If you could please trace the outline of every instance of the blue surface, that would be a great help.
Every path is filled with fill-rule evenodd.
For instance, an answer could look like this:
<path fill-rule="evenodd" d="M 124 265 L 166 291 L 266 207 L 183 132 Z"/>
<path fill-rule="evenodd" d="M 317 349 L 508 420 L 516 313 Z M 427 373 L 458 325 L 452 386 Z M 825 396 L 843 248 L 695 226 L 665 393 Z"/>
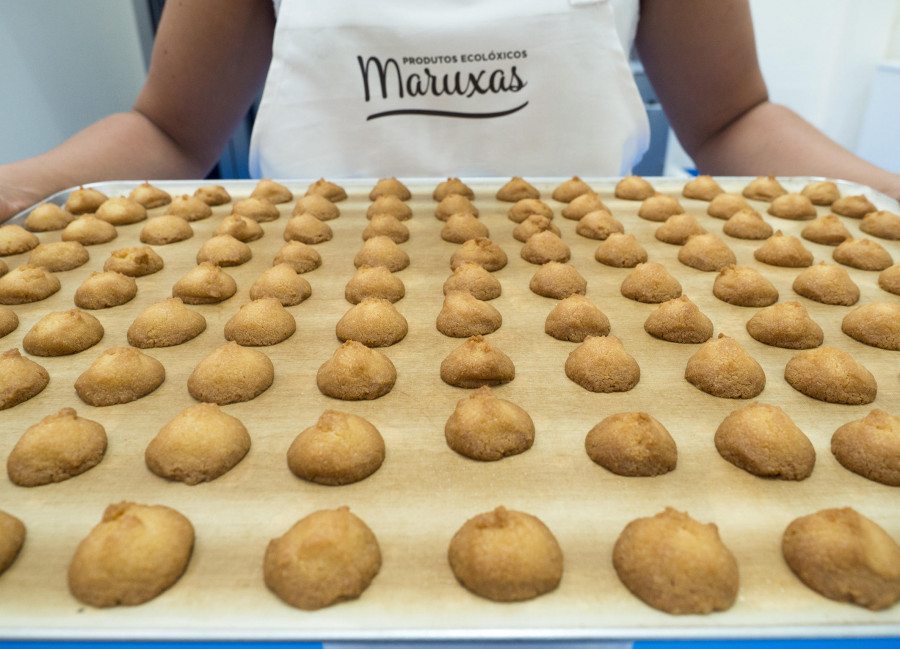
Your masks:
<path fill-rule="evenodd" d="M 900 649 L 900 638 L 876 638 L 856 639 L 841 639 L 744 640 L 678 641 L 639 641 L 634 643 L 634 649 L 859 649 Z M 141 649 L 320 649 L 324 645 L 317 643 L 272 642 L 152 642 L 40 641 L 0 641 L 0 649 L 121 649 L 137 647 Z M 511 643 L 494 643 L 498 647 L 526 646 L 530 643 Z M 365 649 L 365 643 L 358 643 L 359 649 Z M 558 647 L 564 649 L 567 643 L 561 642 Z M 583 647 L 586 643 L 582 642 L 576 643 Z M 404 643 L 396 643 L 401 649 Z M 482 646 L 489 643 L 478 642 Z M 434 643 L 438 648 L 441 643 Z M 603 643 L 597 643 L 598 648 Z"/>

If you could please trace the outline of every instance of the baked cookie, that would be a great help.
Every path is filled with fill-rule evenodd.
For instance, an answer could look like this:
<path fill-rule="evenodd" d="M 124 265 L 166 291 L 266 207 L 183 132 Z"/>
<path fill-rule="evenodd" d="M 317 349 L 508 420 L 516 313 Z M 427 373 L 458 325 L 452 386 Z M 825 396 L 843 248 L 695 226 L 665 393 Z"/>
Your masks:
<path fill-rule="evenodd" d="M 572 220 L 579 220 L 588 213 L 599 210 L 612 213 L 602 201 L 596 192 L 591 191 L 580 195 L 575 198 L 564 207 L 561 211 L 561 215 L 565 218 Z"/>
<path fill-rule="evenodd" d="M 203 262 L 181 277 L 172 287 L 172 296 L 179 298 L 186 304 L 211 304 L 221 302 L 231 297 L 236 293 L 237 287 L 235 280 L 218 266 L 209 262 Z"/>
<path fill-rule="evenodd" d="M 571 179 L 564 181 L 553 190 L 552 195 L 553 200 L 568 203 L 581 195 L 592 191 L 591 187 L 578 176 L 573 176 Z"/>
<path fill-rule="evenodd" d="M 274 204 L 278 204 L 290 202 L 293 198 L 293 194 L 286 186 L 271 179 L 266 178 L 259 180 L 249 196 L 255 198 L 263 198 Z"/>
<path fill-rule="evenodd" d="M 774 176 L 759 176 L 747 184 L 742 191 L 742 195 L 750 200 L 766 201 L 770 202 L 780 196 L 787 194 L 787 191 Z"/>
<path fill-rule="evenodd" d="M 529 283 L 530 290 L 538 295 L 555 299 L 563 299 L 572 295 L 579 294 L 583 295 L 586 291 L 587 283 L 583 276 L 570 264 L 550 261 L 539 268 L 532 277 Z"/>
<path fill-rule="evenodd" d="M 672 215 L 684 213 L 684 209 L 675 197 L 665 194 L 654 194 L 644 199 L 639 207 L 638 212 L 639 217 L 650 221 L 663 222 Z"/>
<path fill-rule="evenodd" d="M 263 352 L 242 346 L 232 340 L 224 345 L 217 347 L 196 366 L 188 380 L 187 385 L 190 395 L 197 400 L 221 405 L 252 400 L 267 390 L 274 382 L 274 367 L 271 361 Z"/>
<path fill-rule="evenodd" d="M 895 265 L 886 269 L 879 274 L 878 280 L 878 284 L 881 289 L 894 294 L 900 295 L 900 265 Z M 2 301 L 2 295 L 0 295 L 0 301 Z"/>
<path fill-rule="evenodd" d="M 619 578 L 628 590 L 651 607 L 674 615 L 706 614 L 729 609 L 736 600 L 739 588 L 739 574 L 737 562 L 731 552 L 722 541 L 715 523 L 702 524 L 685 513 L 668 508 L 652 517 L 635 519 L 625 527 L 616 542 L 613 551 L 613 564 Z"/>
<path fill-rule="evenodd" d="M 829 346 L 823 346 L 803 351 L 791 358 L 786 365 L 784 373 L 785 380 L 796 390 L 812 398 L 830 403 L 857 405 L 871 403 L 875 399 L 877 391 L 876 380 L 869 370 L 859 363 L 848 352 Z"/>
<path fill-rule="evenodd" d="M 268 346 L 278 344 L 293 335 L 296 330 L 296 323 L 294 318 L 275 297 L 264 297 L 250 302 L 241 306 L 238 312 L 227 321 L 224 328 L 224 335 L 227 340 L 232 340 L 243 346 Z"/>
<path fill-rule="evenodd" d="M 28 264 L 45 268 L 52 272 L 61 272 L 71 270 L 81 266 L 89 260 L 90 256 L 88 251 L 84 245 L 77 241 L 60 241 L 40 244 L 30 251 Z"/>
<path fill-rule="evenodd" d="M 684 245 L 689 237 L 696 234 L 701 234 L 707 231 L 702 227 L 694 216 L 690 214 L 683 213 L 669 216 L 665 222 L 655 230 L 655 238 L 660 241 L 671 244 L 678 245 Z"/>
<path fill-rule="evenodd" d="M 236 239 L 245 243 L 260 239 L 264 234 L 262 227 L 258 222 L 248 217 L 236 214 L 232 214 L 225 217 L 217 226 L 213 232 L 213 235 L 219 235 L 228 234 Z"/>
<path fill-rule="evenodd" d="M 176 216 L 190 222 L 205 219 L 212 215 L 210 204 L 198 197 L 194 196 L 181 195 L 173 198 L 166 209 L 165 214 L 168 215 Z"/>
<path fill-rule="evenodd" d="M 895 240 L 900 239 L 900 215 L 884 210 L 869 213 L 864 216 L 860 225 L 860 230 L 865 233 L 876 237 L 891 240 Z"/>
<path fill-rule="evenodd" d="M 189 520 L 176 510 L 160 505 L 149 506 L 130 502 L 121 502 L 107 507 L 99 524 L 93 528 L 77 547 L 68 569 L 68 583 L 71 593 L 82 603 L 101 608 L 122 605 L 133 606 L 152 600 L 177 582 L 187 567 L 193 549 L 194 530 Z"/>
<path fill-rule="evenodd" d="M 832 452 L 840 464 L 849 470 L 871 480 L 891 486 L 900 486 L 900 418 L 878 409 L 873 409 L 867 416 L 847 423 L 839 427 L 832 436 L 831 445 Z"/>
<path fill-rule="evenodd" d="M 486 335 L 497 330 L 502 325 L 502 317 L 499 311 L 488 302 L 477 299 L 469 293 L 461 291 L 450 291 L 445 294 L 443 305 L 436 319 L 436 327 L 443 334 L 451 337 L 466 338 L 476 335 Z"/>
<path fill-rule="evenodd" d="M 772 346 L 789 349 L 808 349 L 817 347 L 824 342 L 824 334 L 822 328 L 810 317 L 806 308 L 796 301 L 774 304 L 759 311 L 748 321 L 746 327 L 749 334 L 757 341 Z"/>
<path fill-rule="evenodd" d="M 478 238 L 485 238 L 489 237 L 489 231 L 486 225 L 476 217 L 470 214 L 464 213 L 450 215 L 441 231 L 440 235 L 443 240 L 453 243 L 463 243 L 466 241 Z"/>
<path fill-rule="evenodd" d="M 679 251 L 677 257 L 682 264 L 706 272 L 718 271 L 725 266 L 736 264 L 736 258 L 734 252 L 717 235 L 710 233 L 691 235 Z"/>
<path fill-rule="evenodd" d="M 448 550 L 448 560 L 455 577 L 468 590 L 481 597 L 500 602 L 524 601 L 538 597 L 554 590 L 560 582 L 563 574 L 563 553 L 555 537 L 541 520 L 532 515 L 499 506 L 495 510 L 480 514 L 466 521 L 451 539 Z"/>
<path fill-rule="evenodd" d="M 506 266 L 508 259 L 507 255 L 499 245 L 487 238 L 482 237 L 467 241 L 458 247 L 451 257 L 450 266 L 452 271 L 465 262 L 474 262 L 491 272 L 498 270 Z"/>
<path fill-rule="evenodd" d="M 285 263 L 289 265 L 299 274 L 307 273 L 321 266 L 322 262 L 321 256 L 315 249 L 308 245 L 298 241 L 288 241 L 279 251 L 273 260 L 273 266 L 278 264 Z"/>
<path fill-rule="evenodd" d="M 805 226 L 801 232 L 801 236 L 806 239 L 815 243 L 826 245 L 835 246 L 851 238 L 851 234 L 838 217 L 832 214 L 827 214 L 811 222 Z"/>
<path fill-rule="evenodd" d="M 565 363 L 565 373 L 568 378 L 585 389 L 597 393 L 625 392 L 635 387 L 640 379 L 640 368 L 634 358 L 628 354 L 620 340 L 613 335 L 606 336 L 589 336 L 569 354 Z"/>
<path fill-rule="evenodd" d="M 476 217 L 479 215 L 479 211 L 469 198 L 460 194 L 450 194 L 440 201 L 435 209 L 435 216 L 438 220 L 447 221 L 449 217 L 455 214 L 469 214 Z"/>
<path fill-rule="evenodd" d="M 201 314 L 187 308 L 181 298 L 172 297 L 146 307 L 135 319 L 127 330 L 127 339 L 129 344 L 138 348 L 166 347 L 178 345 L 193 339 L 205 330 L 207 325 L 205 317 Z"/>
<path fill-rule="evenodd" d="M 808 197 L 798 193 L 787 193 L 773 199 L 767 211 L 770 215 L 785 219 L 794 220 L 810 220 L 816 218 L 817 214 L 816 208 Z"/>
<path fill-rule="evenodd" d="M 889 302 L 875 302 L 858 307 L 846 315 L 842 322 L 842 331 L 849 336 L 862 343 L 883 349 L 900 351 L 900 304 Z"/>
<path fill-rule="evenodd" d="M 538 198 L 525 198 L 518 201 L 511 206 L 507 213 L 508 219 L 516 223 L 521 223 L 530 216 L 535 214 L 546 217 L 548 219 L 552 220 L 554 215 L 551 207 Z"/>
<path fill-rule="evenodd" d="M 574 294 L 563 299 L 551 310 L 545 321 L 545 333 L 557 339 L 572 342 L 582 342 L 589 336 L 607 336 L 610 331 L 610 322 L 605 314 L 587 298 L 579 294 Z"/>
<path fill-rule="evenodd" d="M 362 233 L 362 239 L 367 240 L 375 236 L 387 236 L 396 243 L 403 243 L 408 241 L 410 235 L 408 227 L 402 222 L 394 216 L 389 214 L 377 214 L 372 217 Z"/>
<path fill-rule="evenodd" d="M 450 177 L 438 184 L 433 191 L 432 196 L 435 201 L 440 201 L 452 194 L 460 194 L 472 200 L 476 199 L 474 193 L 471 188 L 458 178 L 454 177 Z"/>
<path fill-rule="evenodd" d="M 370 348 L 357 341 L 349 340 L 336 350 L 331 358 L 325 361 L 318 370 L 316 379 L 318 388 L 324 395 L 343 400 L 373 400 L 385 395 L 391 391 L 396 381 L 397 375 L 395 367 L 388 357 L 379 351 Z"/>
<path fill-rule="evenodd" d="M 0 306 L 0 339 L 13 331 L 18 327 L 19 321 L 18 317 L 14 311 L 10 308 L 5 306 Z"/>
<path fill-rule="evenodd" d="M 387 236 L 379 235 L 366 240 L 354 259 L 354 265 L 358 268 L 364 265 L 373 266 L 385 266 L 392 272 L 397 272 L 408 267 L 410 262 L 409 255 Z"/>
<path fill-rule="evenodd" d="M 527 242 L 529 238 L 538 233 L 548 231 L 558 236 L 562 235 L 559 228 L 553 224 L 551 220 L 545 216 L 537 214 L 530 215 L 513 229 L 513 237 L 517 240 L 523 242 Z"/>
<path fill-rule="evenodd" d="M 463 344 L 455 349 L 441 362 L 440 371 L 441 379 L 447 384 L 463 388 L 475 388 L 498 385 L 512 381 L 515 377 L 515 368 L 512 360 L 503 352 L 489 343 L 480 334 L 467 339 Z"/>
<path fill-rule="evenodd" d="M 760 262 L 775 266 L 796 268 L 807 267 L 813 264 L 813 254 L 805 248 L 799 238 L 789 235 L 784 235 L 780 230 L 776 230 L 774 234 L 769 238 L 758 248 L 754 252 L 754 258 Z"/>
<path fill-rule="evenodd" d="M 297 273 L 289 264 L 283 263 L 267 269 L 254 283 L 250 288 L 249 295 L 251 300 L 256 300 L 267 297 L 277 298 L 284 307 L 293 306 L 301 303 L 311 295 L 311 287 L 308 281 Z"/>
<path fill-rule="evenodd" d="M 107 437 L 104 427 L 97 422 L 77 416 L 76 410 L 64 407 L 57 414 L 46 416 L 39 422 L 29 427 L 16 443 L 7 460 L 7 473 L 12 482 L 20 486 L 31 487 L 60 482 L 84 473 L 98 464 L 102 460 L 107 448 Z"/>
<path fill-rule="evenodd" d="M 192 195 L 210 206 L 216 206 L 229 203 L 232 199 L 227 190 L 222 185 L 209 185 L 198 188 Z"/>
<path fill-rule="evenodd" d="M 540 193 L 532 184 L 519 177 L 513 177 L 497 191 L 496 196 L 498 200 L 509 202 L 515 202 L 527 198 L 540 199 Z"/>
<path fill-rule="evenodd" d="M 132 347 L 115 347 L 106 350 L 75 380 L 75 389 L 79 397 L 87 404 L 99 407 L 127 403 L 140 399 L 158 388 L 165 380 L 165 369 L 159 361 Z"/>
<path fill-rule="evenodd" d="M 530 448 L 534 442 L 535 432 L 534 423 L 526 411 L 509 401 L 496 397 L 490 387 L 482 386 L 470 395 L 458 401 L 455 409 L 445 424 L 445 436 L 448 446 L 461 455 L 480 461 L 495 461 L 510 456 L 522 453 Z"/>
<path fill-rule="evenodd" d="M 391 301 L 383 298 L 366 297 L 347 311 L 338 322 L 335 329 L 337 338 L 342 342 L 352 340 L 359 342 L 368 347 L 384 347 L 394 345 L 403 339 L 408 334 L 408 323 L 406 319 L 396 308 Z"/>
<path fill-rule="evenodd" d="M 682 190 L 682 195 L 687 198 L 702 200 L 707 201 L 711 201 L 718 195 L 725 192 L 720 186 L 710 175 L 701 175 L 686 182 Z"/>
<path fill-rule="evenodd" d="M 44 267 L 28 264 L 24 264 L 0 276 L 0 304 L 11 305 L 25 304 L 42 300 L 59 291 L 61 287 L 59 279 Z"/>
<path fill-rule="evenodd" d="M 812 442 L 781 408 L 761 403 L 752 403 L 729 414 L 717 428 L 714 439 L 717 450 L 723 458 L 737 467 L 754 475 L 789 480 L 802 480 L 810 476 L 814 468 L 816 456 Z"/>
<path fill-rule="evenodd" d="M 71 192 L 64 206 L 65 210 L 74 215 L 78 215 L 86 213 L 95 213 L 99 206 L 109 198 L 103 193 L 93 188 L 86 188 L 81 185 L 78 189 Z"/>
<path fill-rule="evenodd" d="M 804 584 L 816 592 L 833 600 L 855 604 L 873 610 L 887 609 L 900 598 L 900 547 L 880 526 L 850 507 L 823 510 L 795 519 L 786 527 L 782 540 L 783 555 L 790 568 Z"/>
<path fill-rule="evenodd" d="M 830 181 L 815 181 L 808 184 L 801 190 L 801 194 L 807 197 L 815 205 L 820 205 L 825 206 L 830 205 L 835 201 L 840 198 L 840 192 L 835 183 Z"/>
<path fill-rule="evenodd" d="M 650 313 L 646 319 L 644 325 L 645 331 L 654 337 L 671 342 L 687 344 L 701 343 L 711 339 L 713 332 L 713 323 L 685 294 L 680 297 L 661 303 L 656 310 Z"/>
<path fill-rule="evenodd" d="M 495 299 L 501 295 L 502 287 L 499 281 L 481 265 L 472 261 L 460 263 L 445 281 L 443 285 L 443 291 L 445 295 L 451 291 L 461 291 L 469 293 L 477 299 L 485 301 Z"/>
<path fill-rule="evenodd" d="M 578 222 L 575 229 L 576 233 L 586 238 L 598 240 L 605 240 L 613 233 L 624 233 L 624 226 L 606 211 L 599 210 L 585 214 Z"/>
<path fill-rule="evenodd" d="M 832 254 L 833 259 L 839 263 L 850 267 L 865 270 L 883 270 L 889 267 L 894 263 L 891 255 L 885 248 L 873 240 L 865 238 L 861 239 L 855 239 L 851 237 L 838 245 L 834 250 Z"/>
<path fill-rule="evenodd" d="M 845 269 L 838 265 L 821 262 L 800 272 L 795 279 L 792 285 L 793 290 L 799 295 L 824 304 L 850 306 L 856 303 L 860 296 L 860 289 L 852 280 Z"/>
<path fill-rule="evenodd" d="M 24 222 L 24 227 L 31 232 L 41 232 L 61 230 L 76 217 L 58 205 L 51 203 L 42 203 L 30 211 Z"/>
<path fill-rule="evenodd" d="M 367 209 L 366 216 L 369 219 L 378 214 L 389 214 L 401 221 L 409 220 L 412 216 L 412 209 L 407 204 L 397 197 L 392 195 L 379 196 Z M 454 210 L 452 213 L 463 210 Z"/>
<path fill-rule="evenodd" d="M 147 219 L 147 211 L 145 207 L 132 199 L 122 196 L 109 198 L 98 207 L 95 213 L 96 218 L 104 221 L 114 226 L 133 224 Z"/>
<path fill-rule="evenodd" d="M 252 219 L 260 223 L 274 221 L 280 217 L 280 213 L 279 208 L 266 199 L 258 198 L 247 198 L 234 203 L 232 207 L 232 213 Z"/>
<path fill-rule="evenodd" d="M 568 261 L 571 257 L 571 252 L 567 244 L 555 233 L 549 231 L 545 231 L 536 234 L 529 238 L 521 248 L 520 255 L 527 262 L 540 265 L 553 261 L 563 263 Z"/>
<path fill-rule="evenodd" d="M 173 215 L 161 215 L 149 219 L 142 229 L 139 238 L 142 243 L 153 245 L 166 245 L 191 238 L 194 233 L 190 224 L 183 218 Z"/>
<path fill-rule="evenodd" d="M 675 469 L 677 462 L 677 449 L 675 441 L 661 423 L 645 412 L 623 412 L 606 417 L 589 431 L 585 439 L 585 450 L 592 461 L 618 475 L 633 477 L 650 477 L 665 474 Z"/>
<path fill-rule="evenodd" d="M 632 234 L 619 233 L 613 232 L 604 240 L 600 243 L 594 254 L 596 260 L 605 265 L 618 268 L 632 268 L 641 263 L 647 262 L 648 258 L 646 251 Z"/>
<path fill-rule="evenodd" d="M 17 518 L 1 510 L 0 511 L 0 576 L 10 567 L 17 557 L 25 540 L 26 533 L 26 529 L 23 523 Z"/>
<path fill-rule="evenodd" d="M 624 297 L 643 303 L 660 303 L 677 298 L 683 293 L 681 283 L 669 273 L 663 265 L 656 262 L 645 262 L 637 265 L 622 282 L 620 290 Z"/>
<path fill-rule="evenodd" d="M 773 235 L 774 230 L 755 209 L 742 209 L 734 213 L 726 222 L 723 226 L 723 233 L 731 237 L 748 240 L 762 240 L 767 239 Z"/>
<path fill-rule="evenodd" d="M 101 273 L 93 272 L 88 276 L 76 290 L 74 296 L 74 304 L 80 308 L 95 310 L 119 306 L 128 302 L 137 295 L 137 284 L 135 278 L 112 271 L 106 271 Z"/>
<path fill-rule="evenodd" d="M 837 199 L 831 204 L 831 210 L 836 214 L 852 218 L 861 219 L 867 214 L 876 211 L 877 207 L 864 195 L 855 195 L 851 196 L 844 196 Z"/>
<path fill-rule="evenodd" d="M 333 231 L 327 223 L 318 219 L 312 214 L 308 212 L 304 212 L 290 218 L 283 232 L 283 236 L 286 241 L 296 240 L 311 245 L 322 243 L 333 239 Z"/>
<path fill-rule="evenodd" d="M 382 559 L 377 539 L 369 527 L 344 506 L 334 510 L 323 510 L 315 512 L 297 522 L 284 535 L 269 542 L 264 556 L 263 569 L 265 583 L 281 600 L 294 607 L 306 610 L 316 610 L 359 597 L 379 572 Z"/>
<path fill-rule="evenodd" d="M 85 350 L 96 344 L 103 338 L 104 328 L 98 319 L 92 315 L 78 309 L 49 313 L 33 325 L 23 338 L 22 345 L 25 351 L 34 356 L 60 356 L 74 354 Z"/>
<path fill-rule="evenodd" d="M 763 307 L 771 305 L 778 301 L 779 295 L 776 287 L 757 270 L 751 267 L 740 267 L 729 265 L 720 270 L 713 284 L 713 294 L 719 299 L 729 304 L 748 307 Z"/>
<path fill-rule="evenodd" d="M 150 471 L 163 478 L 191 485 L 214 480 L 229 471 L 240 462 L 250 449 L 251 439 L 247 430 L 238 418 L 221 411 L 215 403 L 199 403 L 184 409 L 160 429 L 145 449 L 145 462 Z"/>
<path fill-rule="evenodd" d="M 354 483 L 367 478 L 379 469 L 385 458 L 385 443 L 378 429 L 367 420 L 359 416 L 333 410 L 325 410 L 314 425 L 303 430 L 292 442 L 287 452 L 287 462 L 291 472 L 301 479 L 323 485 L 336 486 Z"/>
<path fill-rule="evenodd" d="M 114 225 L 91 214 L 84 214 L 71 221 L 63 230 L 60 236 L 62 241 L 76 241 L 86 246 L 102 244 L 111 241 L 117 237 L 117 231 Z"/>
<path fill-rule="evenodd" d="M 702 391 L 719 398 L 748 399 L 755 397 L 763 391 L 766 381 L 765 373 L 759 363 L 735 340 L 720 333 L 718 338 L 705 342 L 687 362 L 684 376 L 687 381 Z"/>
<path fill-rule="evenodd" d="M 196 256 L 196 262 L 200 264 L 207 262 L 222 267 L 239 266 L 251 260 L 252 254 L 250 247 L 229 234 L 214 235 L 202 244 Z"/>
<path fill-rule="evenodd" d="M 642 201 L 652 196 L 656 193 L 652 185 L 645 179 L 639 176 L 632 175 L 628 175 L 618 181 L 614 189 L 614 194 L 616 198 L 627 200 Z"/>
<path fill-rule="evenodd" d="M 162 269 L 164 265 L 162 258 L 149 246 L 137 246 L 123 248 L 113 251 L 104 263 L 103 270 L 116 272 L 133 277 L 140 277 L 155 273 Z"/>
<path fill-rule="evenodd" d="M 18 349 L 12 348 L 0 354 L 0 410 L 6 409 L 28 400 L 41 392 L 49 382 L 49 374 L 43 367 L 27 358 L 22 357 Z"/>
<path fill-rule="evenodd" d="M 144 182 L 136 186 L 129 194 L 128 198 L 137 202 L 147 209 L 150 209 L 166 205 L 172 202 L 171 194 L 153 185 L 148 182 Z M 95 208 L 85 211 L 95 211 L 96 207 Z"/>
<path fill-rule="evenodd" d="M 373 187 L 369 194 L 369 200 L 374 201 L 382 196 L 393 196 L 403 201 L 409 200 L 412 196 L 410 191 L 407 186 L 395 177 L 379 179 Z M 327 199 L 334 201 L 331 196 L 323 194 Z M 335 192 L 328 192 L 333 195 Z M 343 197 L 346 198 L 346 192 Z"/>
<path fill-rule="evenodd" d="M 367 297 L 385 299 L 391 302 L 397 302 L 405 296 L 405 287 L 401 279 L 395 275 L 385 266 L 373 266 L 363 265 L 358 267 L 354 275 L 345 286 L 345 299 L 352 304 L 357 304 Z"/>
<path fill-rule="evenodd" d="M 748 202 L 742 195 L 729 193 L 722 193 L 715 196 L 710 202 L 707 208 L 707 214 L 712 217 L 724 220 L 728 220 L 736 213 L 742 210 L 749 210 L 754 211 Z"/>

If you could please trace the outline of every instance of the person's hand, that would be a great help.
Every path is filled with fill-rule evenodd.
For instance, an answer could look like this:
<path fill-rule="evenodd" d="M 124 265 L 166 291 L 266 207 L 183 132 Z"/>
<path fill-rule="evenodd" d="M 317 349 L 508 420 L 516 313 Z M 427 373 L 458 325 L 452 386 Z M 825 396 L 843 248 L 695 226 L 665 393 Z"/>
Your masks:
<path fill-rule="evenodd" d="M 16 214 L 36 203 L 42 199 L 43 197 L 24 188 L 9 185 L 0 180 L 0 223 L 4 222 Z"/>

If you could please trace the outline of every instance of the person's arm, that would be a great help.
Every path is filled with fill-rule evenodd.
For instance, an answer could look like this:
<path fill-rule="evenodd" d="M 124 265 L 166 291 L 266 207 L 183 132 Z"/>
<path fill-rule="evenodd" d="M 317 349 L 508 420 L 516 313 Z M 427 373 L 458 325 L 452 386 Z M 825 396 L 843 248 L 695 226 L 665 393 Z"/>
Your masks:
<path fill-rule="evenodd" d="M 703 173 L 727 175 L 781 175 L 822 176 L 859 182 L 900 200 L 900 175 L 891 173 L 867 162 L 840 146 L 788 108 L 770 102 L 759 67 L 749 6 L 745 0 L 642 0 L 636 44 L 643 64 L 678 139 Z"/>
<path fill-rule="evenodd" d="M 103 118 L 47 153 L 0 167 L 0 221 L 59 190 L 100 180 L 203 177 L 214 165 L 229 138 L 260 90 L 270 63 L 274 16 L 271 0 L 184 0 L 165 4 L 145 84 L 131 111 Z"/>

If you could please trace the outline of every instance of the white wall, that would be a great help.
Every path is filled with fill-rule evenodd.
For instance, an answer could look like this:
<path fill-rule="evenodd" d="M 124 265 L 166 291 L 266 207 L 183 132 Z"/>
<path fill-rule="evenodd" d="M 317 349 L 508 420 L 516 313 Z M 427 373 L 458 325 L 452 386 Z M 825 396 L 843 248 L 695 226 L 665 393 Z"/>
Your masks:
<path fill-rule="evenodd" d="M 34 155 L 54 146 L 82 128 L 105 115 L 130 108 L 145 78 L 146 67 L 142 28 L 146 23 L 146 15 L 140 16 L 135 3 L 114 0 L 0 0 L 0 86 L 3 90 L 3 99 L 0 103 L 0 164 Z"/>

